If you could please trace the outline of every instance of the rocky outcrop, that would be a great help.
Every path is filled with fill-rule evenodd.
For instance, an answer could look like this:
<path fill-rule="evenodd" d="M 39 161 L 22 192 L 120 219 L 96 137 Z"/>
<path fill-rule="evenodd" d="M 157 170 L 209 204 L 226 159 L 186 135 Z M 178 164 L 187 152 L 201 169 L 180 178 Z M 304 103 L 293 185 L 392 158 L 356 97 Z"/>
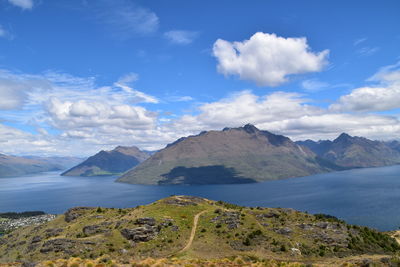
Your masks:
<path fill-rule="evenodd" d="M 70 222 L 76 219 L 81 216 L 81 215 L 85 213 L 85 211 L 90 210 L 95 208 L 85 207 L 76 207 L 68 210 L 64 213 L 65 219 L 66 222 Z"/>

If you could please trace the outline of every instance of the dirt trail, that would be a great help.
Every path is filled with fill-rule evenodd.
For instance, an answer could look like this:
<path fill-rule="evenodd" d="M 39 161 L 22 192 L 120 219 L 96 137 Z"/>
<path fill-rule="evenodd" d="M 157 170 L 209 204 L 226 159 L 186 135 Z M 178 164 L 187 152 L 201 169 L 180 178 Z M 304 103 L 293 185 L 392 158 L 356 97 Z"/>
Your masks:
<path fill-rule="evenodd" d="M 178 252 L 178 253 L 183 252 L 189 249 L 191 246 L 194 239 L 197 227 L 198 221 L 201 215 L 207 211 L 208 210 L 205 210 L 195 215 L 193 223 L 193 225 L 190 236 L 189 240 L 185 247 Z"/>

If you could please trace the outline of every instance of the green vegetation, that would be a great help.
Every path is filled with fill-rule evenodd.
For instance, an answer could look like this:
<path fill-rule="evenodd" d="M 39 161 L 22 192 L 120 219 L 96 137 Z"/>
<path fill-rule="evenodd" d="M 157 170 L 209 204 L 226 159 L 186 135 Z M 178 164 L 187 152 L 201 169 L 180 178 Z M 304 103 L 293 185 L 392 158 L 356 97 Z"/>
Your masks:
<path fill-rule="evenodd" d="M 349 225 L 331 216 L 319 214 L 315 216 L 290 209 L 256 208 L 242 207 L 220 201 L 217 202 L 195 197 L 173 196 L 148 205 L 126 209 L 100 208 L 74 208 L 54 220 L 39 226 L 32 226 L 16 230 L 0 239 L 0 262 L 29 261 L 53 261 L 54 266 L 58 266 L 55 259 L 68 258 L 72 255 L 86 260 L 95 267 L 99 259 L 107 265 L 114 259 L 124 262 L 140 261 L 145 258 L 170 259 L 175 258 L 179 260 L 196 259 L 228 259 L 241 256 L 230 261 L 234 262 L 252 258 L 257 262 L 264 262 L 271 258 L 302 262 L 316 262 L 326 259 L 353 257 L 360 257 L 364 254 L 382 255 L 379 257 L 394 257 L 400 250 L 399 246 L 394 239 L 387 235 L 368 228 Z M 192 228 L 196 221 L 198 227 Z"/>

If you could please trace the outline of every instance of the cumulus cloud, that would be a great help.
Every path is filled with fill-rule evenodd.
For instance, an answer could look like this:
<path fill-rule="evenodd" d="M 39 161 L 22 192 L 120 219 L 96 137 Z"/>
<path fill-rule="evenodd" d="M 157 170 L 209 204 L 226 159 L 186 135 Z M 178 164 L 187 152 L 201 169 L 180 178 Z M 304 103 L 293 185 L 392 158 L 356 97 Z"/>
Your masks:
<path fill-rule="evenodd" d="M 84 129 L 86 128 L 90 131 L 96 131 L 96 129 L 109 126 L 118 128 L 129 129 L 148 129 L 154 126 L 157 114 L 149 111 L 144 108 L 139 106 L 121 105 L 110 105 L 105 102 L 90 102 L 85 100 L 81 100 L 76 102 L 62 101 L 56 98 L 51 98 L 47 105 L 47 109 L 51 117 L 51 122 L 57 129 L 71 130 Z"/>
<path fill-rule="evenodd" d="M 165 131 L 178 131 L 183 136 L 197 133 L 200 131 L 212 129 L 219 130 L 225 127 L 236 127 L 241 126 L 247 123 L 251 123 L 262 129 L 268 130 L 274 133 L 286 135 L 295 140 L 313 139 L 315 140 L 336 138 L 341 132 L 346 132 L 352 135 L 363 136 L 375 139 L 390 139 L 400 138 L 400 122 L 399 118 L 392 116 L 357 114 L 337 113 L 330 110 L 321 108 L 308 104 L 309 100 L 297 94 L 278 92 L 263 96 L 258 96 L 249 91 L 242 91 L 222 100 L 214 102 L 202 104 L 199 108 L 199 114 L 195 115 L 185 115 L 177 119 L 172 121 L 164 126 Z"/>
<path fill-rule="evenodd" d="M 329 50 L 325 50 L 321 52 L 311 52 L 306 38 L 285 38 L 272 34 L 257 32 L 248 40 L 240 42 L 230 42 L 225 40 L 219 39 L 214 43 L 213 52 L 218 61 L 217 70 L 224 75 L 238 75 L 240 79 L 253 81 L 260 86 L 277 86 L 288 81 L 289 75 L 321 71 L 327 63 L 327 58 L 329 54 Z"/>
<path fill-rule="evenodd" d="M 147 149 L 159 148 L 160 143 L 169 142 L 163 137 L 168 135 L 155 130 L 157 126 L 158 114 L 139 105 L 141 103 L 158 103 L 157 98 L 132 88 L 132 83 L 139 77 L 131 73 L 121 77 L 118 82 L 110 86 L 97 86 L 93 77 L 82 78 L 62 73 L 49 71 L 38 75 L 15 73 L 0 69 L 0 109 L 4 110 L 1 114 L 0 119 L 15 123 L 29 125 L 34 127 L 54 129 L 61 134 L 46 134 L 41 130 L 38 136 L 28 133 L 20 138 L 36 144 L 38 153 L 53 149 L 58 154 L 64 154 L 71 153 L 72 147 L 76 149 L 73 153 L 79 153 L 79 147 L 74 145 L 69 149 L 64 149 L 65 144 L 78 139 L 81 146 L 86 148 L 85 153 L 94 152 L 98 149 L 110 148 L 119 144 L 131 145 L 135 144 Z M 2 148 L 3 152 L 15 153 L 15 149 L 11 146 Z M 23 151 L 31 151 L 22 145 L 17 148 Z M 47 139 L 46 144 L 38 141 Z M 27 143 L 21 141 L 21 145 Z"/>
<path fill-rule="evenodd" d="M 377 85 L 367 86 L 354 89 L 351 93 L 340 97 L 337 103 L 331 105 L 330 109 L 334 111 L 355 111 L 359 112 L 382 111 L 391 110 L 400 108 L 400 61 L 399 63 L 385 67 L 379 71 L 367 80 L 371 82 L 377 82 Z"/>
<path fill-rule="evenodd" d="M 11 4 L 21 8 L 24 9 L 32 9 L 34 5 L 34 4 L 33 0 L 8 0 Z"/>
<path fill-rule="evenodd" d="M 164 37 L 168 39 L 171 43 L 182 45 L 187 45 L 193 42 L 196 37 L 197 39 L 198 33 L 199 32 L 191 31 L 177 30 L 173 30 L 164 33 Z"/>

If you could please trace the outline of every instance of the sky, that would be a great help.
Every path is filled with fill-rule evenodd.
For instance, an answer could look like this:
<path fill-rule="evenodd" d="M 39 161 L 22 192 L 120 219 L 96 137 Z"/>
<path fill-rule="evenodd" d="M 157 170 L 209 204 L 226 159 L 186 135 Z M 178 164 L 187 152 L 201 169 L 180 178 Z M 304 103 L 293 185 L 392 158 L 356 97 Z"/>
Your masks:
<path fill-rule="evenodd" d="M 120 145 L 129 146 L 134 145 L 146 150 L 160 149 L 180 137 L 196 134 L 205 130 L 220 130 L 226 127 L 238 127 L 250 123 L 263 130 L 285 135 L 295 140 L 314 139 L 333 139 L 343 132 L 378 140 L 400 140 L 400 2 L 396 0 L 324 0 L 250 0 L 73 0 L 0 0 L 0 153 L 19 155 L 46 155 L 85 156 Z"/>

